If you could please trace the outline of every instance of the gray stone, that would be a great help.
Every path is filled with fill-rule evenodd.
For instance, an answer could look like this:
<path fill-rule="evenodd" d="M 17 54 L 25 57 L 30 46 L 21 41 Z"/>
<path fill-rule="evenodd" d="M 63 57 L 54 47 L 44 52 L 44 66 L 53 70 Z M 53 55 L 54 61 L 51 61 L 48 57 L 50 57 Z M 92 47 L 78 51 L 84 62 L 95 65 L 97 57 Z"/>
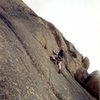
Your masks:
<path fill-rule="evenodd" d="M 89 57 L 85 57 L 82 61 L 83 67 L 87 70 L 88 70 L 90 63 L 89 59 L 87 58 Z"/>
<path fill-rule="evenodd" d="M 89 75 L 87 71 L 83 69 L 82 71 L 82 68 L 78 70 L 77 71 L 75 75 L 75 79 L 83 86 L 85 86 L 87 78 L 89 77 Z"/>
<path fill-rule="evenodd" d="M 23 3 L 21 0 L 1 0 L 0 3 L 0 100 L 92 100 L 92 96 L 81 86 L 78 83 L 71 75 L 74 75 L 78 69 L 82 67 L 82 56 L 73 46 L 70 42 L 66 42 L 61 33 L 60 31 L 55 28 L 55 26 L 50 23 L 46 21 L 40 17 Z M 50 57 L 53 53 L 53 51 L 58 52 L 59 50 L 63 45 L 65 52 L 65 56 L 64 63 L 62 69 L 62 73 L 59 75 L 57 71 L 58 66 L 53 63 L 50 59 Z"/>
<path fill-rule="evenodd" d="M 99 89 L 100 83 L 100 71 L 93 71 L 95 72 L 91 73 L 87 80 L 86 86 L 85 84 L 87 90 L 94 96 L 99 99 L 100 99 L 99 97 L 100 95 L 100 87 Z"/>

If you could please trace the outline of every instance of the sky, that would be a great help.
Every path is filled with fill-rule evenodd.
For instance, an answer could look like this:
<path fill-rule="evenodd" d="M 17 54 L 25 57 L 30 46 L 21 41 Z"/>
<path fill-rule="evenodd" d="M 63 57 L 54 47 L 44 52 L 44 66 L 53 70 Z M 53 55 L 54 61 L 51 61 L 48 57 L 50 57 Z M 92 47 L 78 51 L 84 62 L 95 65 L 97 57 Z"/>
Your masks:
<path fill-rule="evenodd" d="M 90 60 L 90 66 L 88 70 L 89 73 L 93 72 L 95 70 L 100 70 L 100 44 L 99 46 L 100 40 L 100 0 L 23 0 L 28 6 L 40 16 L 50 22 L 54 24 L 62 33 L 67 40 L 73 43 L 76 48 L 84 57 L 87 56 Z"/>

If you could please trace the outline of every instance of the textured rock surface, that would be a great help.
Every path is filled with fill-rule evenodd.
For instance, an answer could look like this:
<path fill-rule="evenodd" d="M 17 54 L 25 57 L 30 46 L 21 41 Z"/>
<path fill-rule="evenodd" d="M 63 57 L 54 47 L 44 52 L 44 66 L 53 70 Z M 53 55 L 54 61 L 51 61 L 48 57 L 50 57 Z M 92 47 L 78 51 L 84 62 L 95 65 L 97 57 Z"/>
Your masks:
<path fill-rule="evenodd" d="M 83 88 L 77 83 L 73 77 L 76 73 L 78 69 L 84 68 L 83 65 L 83 57 L 75 48 L 71 43 L 64 39 L 61 33 L 50 23 L 46 21 L 37 15 L 31 10 L 20 0 L 1 0 L 0 3 L 0 100 L 92 100 L 92 98 L 90 94 Z M 53 64 L 50 60 L 50 55 L 52 55 L 53 51 L 58 52 L 60 47 L 64 46 L 65 54 L 65 58 L 62 70 L 62 74 L 59 75 L 57 72 L 57 66 Z"/>
<path fill-rule="evenodd" d="M 90 62 L 88 58 L 89 57 L 85 57 L 82 61 L 83 63 L 83 67 L 87 70 L 89 68 Z"/>
<path fill-rule="evenodd" d="M 93 95 L 97 97 L 99 100 L 100 98 L 99 97 L 100 93 L 99 95 L 100 91 L 99 87 L 100 83 L 100 71 L 94 71 L 89 77 L 88 82 L 87 80 L 86 86 L 87 90 Z"/>
<path fill-rule="evenodd" d="M 75 75 L 75 79 L 83 86 L 85 86 L 87 79 L 89 76 L 88 72 L 85 70 L 83 69 L 82 71 L 82 68 L 78 70 L 77 71 Z"/>

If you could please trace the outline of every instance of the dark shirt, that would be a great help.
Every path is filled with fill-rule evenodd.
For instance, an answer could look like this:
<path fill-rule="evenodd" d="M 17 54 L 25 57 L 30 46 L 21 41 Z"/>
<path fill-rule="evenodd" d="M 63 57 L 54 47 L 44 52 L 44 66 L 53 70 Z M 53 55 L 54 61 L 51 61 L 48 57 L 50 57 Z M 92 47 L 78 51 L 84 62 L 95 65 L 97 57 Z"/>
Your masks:
<path fill-rule="evenodd" d="M 58 57 L 59 55 L 62 59 L 64 56 L 64 51 L 61 49 L 58 54 Z"/>

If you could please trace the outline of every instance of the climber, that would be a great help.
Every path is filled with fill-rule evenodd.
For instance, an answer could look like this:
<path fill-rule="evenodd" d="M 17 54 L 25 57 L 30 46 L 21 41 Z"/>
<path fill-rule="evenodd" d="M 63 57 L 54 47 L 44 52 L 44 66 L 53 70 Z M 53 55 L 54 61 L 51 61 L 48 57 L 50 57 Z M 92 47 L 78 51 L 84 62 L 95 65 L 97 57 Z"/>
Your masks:
<path fill-rule="evenodd" d="M 63 58 L 64 56 L 64 51 L 65 50 L 61 49 L 58 54 L 59 59 L 60 58 Z"/>
<path fill-rule="evenodd" d="M 59 70 L 58 73 L 60 74 L 61 73 L 61 69 L 62 63 L 64 56 L 64 51 L 65 50 L 61 49 L 58 54 L 58 56 L 57 61 L 59 62 L 57 62 Z"/>
<path fill-rule="evenodd" d="M 62 63 L 64 56 L 64 49 L 63 51 L 62 47 L 57 55 L 54 51 L 53 54 L 55 54 L 51 56 L 50 59 L 55 63 L 58 65 L 58 69 L 59 69 L 58 73 L 60 74 L 61 73 L 61 69 Z"/>

